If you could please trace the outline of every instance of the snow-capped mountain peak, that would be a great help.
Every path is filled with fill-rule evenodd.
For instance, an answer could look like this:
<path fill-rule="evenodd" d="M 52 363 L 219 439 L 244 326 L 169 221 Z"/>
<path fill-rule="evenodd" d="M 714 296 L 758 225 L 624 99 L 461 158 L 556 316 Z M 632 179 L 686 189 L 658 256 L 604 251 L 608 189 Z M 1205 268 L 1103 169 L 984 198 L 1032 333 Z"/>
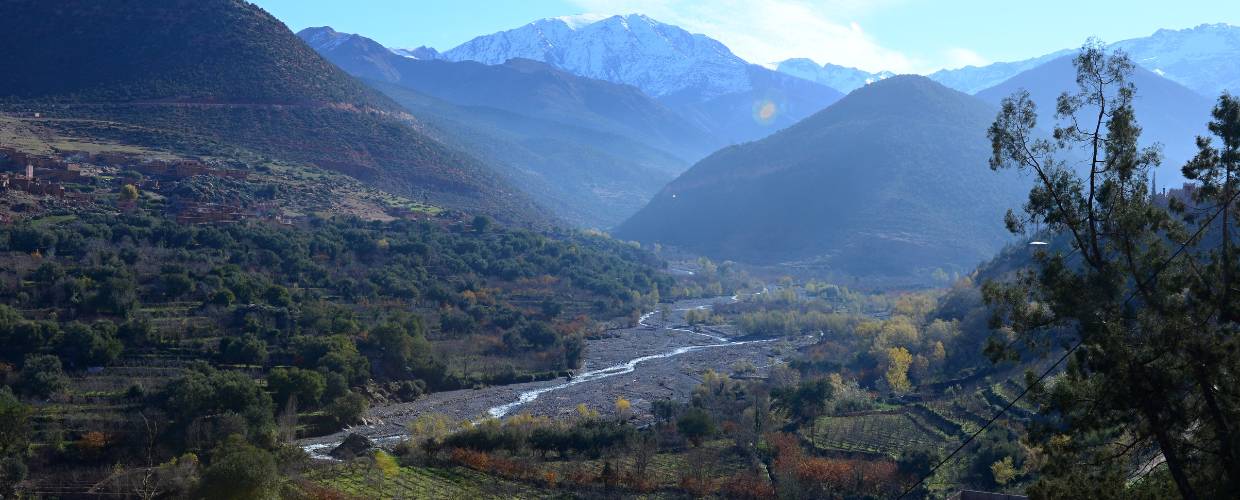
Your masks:
<path fill-rule="evenodd" d="M 574 30 L 579 29 L 607 18 L 608 16 L 600 14 L 588 14 L 583 14 L 550 18 L 554 20 L 559 20 Z"/>
<path fill-rule="evenodd" d="M 525 58 L 544 62 L 578 75 L 636 86 L 652 96 L 661 97 L 688 91 L 702 100 L 750 89 L 748 63 L 736 56 L 722 43 L 700 34 L 692 34 L 678 27 L 662 23 L 641 14 L 605 17 L 589 15 L 542 19 L 518 28 L 476 38 L 444 53 L 444 58 L 454 61 L 470 60 L 490 64 L 501 64 L 512 58 Z"/>

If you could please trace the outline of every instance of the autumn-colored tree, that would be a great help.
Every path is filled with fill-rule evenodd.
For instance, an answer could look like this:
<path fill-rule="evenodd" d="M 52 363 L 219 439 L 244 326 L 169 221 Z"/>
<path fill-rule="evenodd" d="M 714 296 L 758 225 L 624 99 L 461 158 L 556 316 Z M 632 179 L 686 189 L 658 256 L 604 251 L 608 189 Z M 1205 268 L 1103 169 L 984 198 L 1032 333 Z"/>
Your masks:
<path fill-rule="evenodd" d="M 615 407 L 617 418 L 626 419 L 630 416 L 631 410 L 631 405 L 630 401 L 620 396 L 615 402 Z"/>
<path fill-rule="evenodd" d="M 123 201 L 133 201 L 138 199 L 139 192 L 135 185 L 131 184 L 126 184 L 121 187 L 120 194 L 120 199 Z"/>
<path fill-rule="evenodd" d="M 911 388 L 911 384 L 908 378 L 908 372 L 913 360 L 908 350 L 903 347 L 890 347 L 885 350 L 886 364 L 887 367 L 884 373 L 884 378 L 891 389 L 898 393 L 908 392 Z"/>
<path fill-rule="evenodd" d="M 993 463 L 990 467 L 994 482 L 1000 485 L 1005 485 L 1012 481 L 1019 474 L 1015 467 L 1011 456 L 1007 456 L 1000 460 Z"/>

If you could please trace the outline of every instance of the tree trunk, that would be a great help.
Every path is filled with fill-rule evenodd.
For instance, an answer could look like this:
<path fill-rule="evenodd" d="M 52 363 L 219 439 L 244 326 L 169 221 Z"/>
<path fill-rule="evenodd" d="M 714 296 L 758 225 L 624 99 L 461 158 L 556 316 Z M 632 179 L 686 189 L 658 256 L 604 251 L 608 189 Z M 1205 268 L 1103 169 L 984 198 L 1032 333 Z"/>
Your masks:
<path fill-rule="evenodd" d="M 1209 380 L 1203 367 L 1199 364 L 1194 365 L 1194 376 L 1201 391 L 1209 413 L 1216 427 L 1219 454 L 1224 466 L 1224 470 L 1227 475 L 1226 481 L 1229 490 L 1233 490 L 1240 478 L 1240 469 L 1233 453 L 1233 441 L 1230 429 L 1226 418 L 1218 404 L 1213 385 Z"/>
<path fill-rule="evenodd" d="M 1186 500 L 1196 500 L 1196 495 L 1184 469 L 1184 464 L 1176 449 L 1175 444 L 1167 430 L 1163 421 L 1154 405 L 1153 398 L 1141 398 L 1141 405 L 1142 411 L 1149 422 L 1169 470 L 1182 497 Z"/>

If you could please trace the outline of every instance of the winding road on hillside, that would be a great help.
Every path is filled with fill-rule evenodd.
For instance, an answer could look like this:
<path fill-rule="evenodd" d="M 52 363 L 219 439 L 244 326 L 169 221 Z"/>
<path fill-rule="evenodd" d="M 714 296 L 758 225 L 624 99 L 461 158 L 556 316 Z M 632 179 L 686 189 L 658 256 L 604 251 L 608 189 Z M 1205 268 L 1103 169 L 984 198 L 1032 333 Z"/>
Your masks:
<path fill-rule="evenodd" d="M 302 440 L 301 444 L 314 458 L 322 458 L 349 434 L 356 433 L 367 437 L 382 446 L 394 444 L 406 436 L 408 424 L 422 414 L 437 413 L 461 420 L 491 417 L 499 418 L 519 413 L 571 419 L 580 403 L 603 414 L 613 413 L 617 398 L 630 400 L 632 416 L 640 422 L 650 420 L 651 403 L 660 399 L 687 400 L 700 380 L 700 374 L 708 369 L 729 373 L 739 362 L 748 362 L 763 374 L 778 360 L 787 344 L 773 339 L 730 340 L 737 335 L 729 326 L 704 332 L 683 327 L 686 310 L 711 308 L 716 304 L 737 301 L 738 296 L 680 301 L 672 304 L 664 322 L 654 311 L 643 315 L 636 327 L 610 330 L 599 338 L 588 340 L 583 368 L 569 380 L 564 379 L 434 393 L 412 402 L 373 407 L 367 416 L 365 425 L 356 426 L 329 436 Z"/>

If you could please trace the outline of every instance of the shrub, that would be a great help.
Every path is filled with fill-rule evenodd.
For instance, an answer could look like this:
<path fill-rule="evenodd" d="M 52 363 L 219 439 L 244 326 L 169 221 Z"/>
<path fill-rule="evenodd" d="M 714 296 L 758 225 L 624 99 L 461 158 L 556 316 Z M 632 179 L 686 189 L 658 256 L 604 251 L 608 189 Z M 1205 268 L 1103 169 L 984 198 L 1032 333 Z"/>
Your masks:
<path fill-rule="evenodd" d="M 241 436 L 233 435 L 211 453 L 211 464 L 204 473 L 201 486 L 202 493 L 208 498 L 229 500 L 233 499 L 242 500 L 269 498 L 273 497 L 278 483 L 278 478 L 275 460 L 269 452 L 246 443 Z"/>
<path fill-rule="evenodd" d="M 18 382 L 18 386 L 24 393 L 42 398 L 47 398 L 66 389 L 68 385 L 68 379 L 64 372 L 60 359 L 53 355 L 29 355 L 25 358 Z"/>
<path fill-rule="evenodd" d="M 353 392 L 350 392 L 338 398 L 337 398 L 325 408 L 326 413 L 334 419 L 338 425 L 344 426 L 357 423 L 368 410 L 369 404 L 365 397 Z"/>

